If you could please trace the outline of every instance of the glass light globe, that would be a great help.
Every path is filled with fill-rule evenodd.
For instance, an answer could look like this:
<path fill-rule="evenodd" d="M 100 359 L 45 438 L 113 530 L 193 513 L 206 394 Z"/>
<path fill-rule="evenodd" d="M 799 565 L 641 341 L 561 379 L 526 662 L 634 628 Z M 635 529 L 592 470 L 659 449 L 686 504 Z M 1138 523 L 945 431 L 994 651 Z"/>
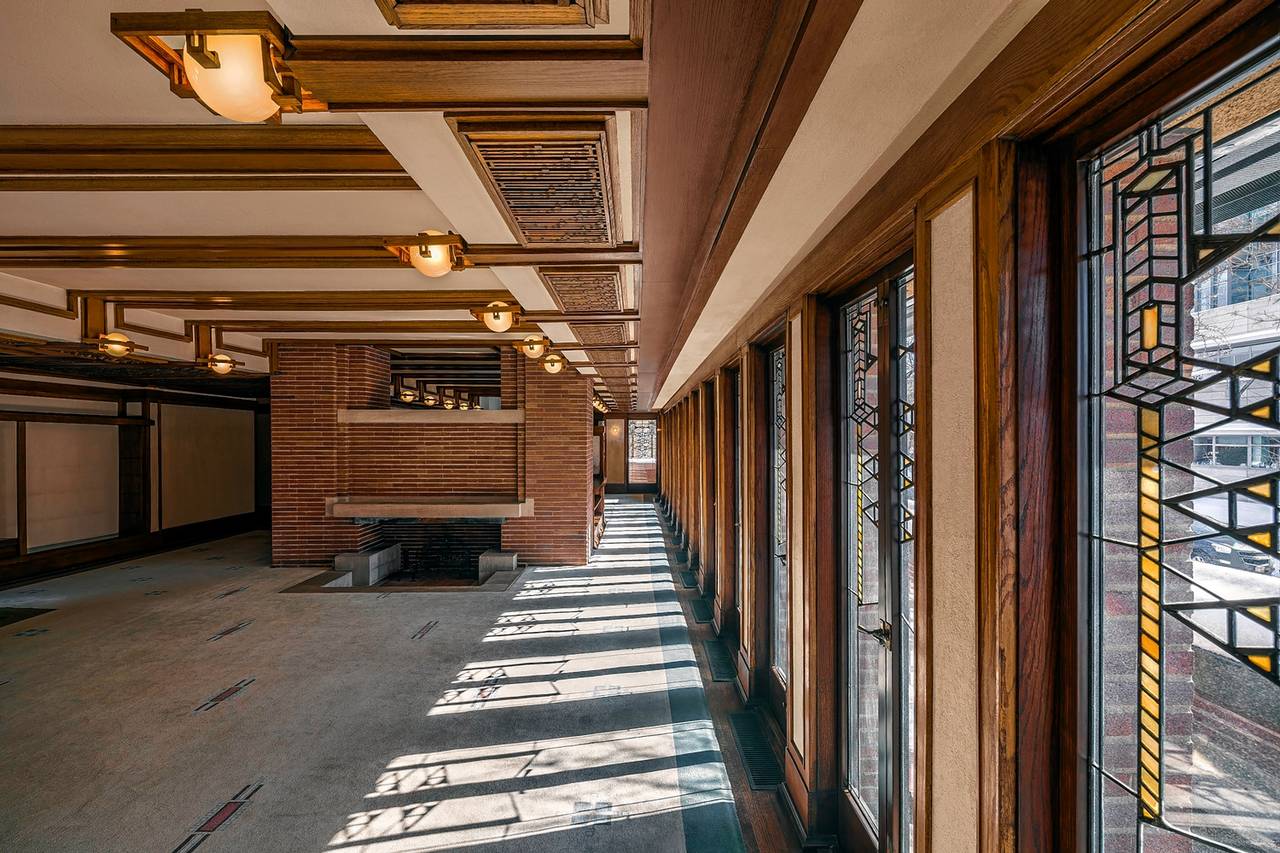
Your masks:
<path fill-rule="evenodd" d="M 225 375 L 231 372 L 234 366 L 233 360 L 229 355 L 219 353 L 212 356 L 209 360 L 209 368 L 216 374 L 221 375 Z"/>
<path fill-rule="evenodd" d="M 430 406 L 435 406 L 438 402 L 438 398 L 433 394 L 426 394 L 423 401 L 425 405 Z"/>
<path fill-rule="evenodd" d="M 100 351 L 117 358 L 126 356 L 131 352 L 131 348 L 132 341 L 125 334 L 118 332 L 112 332 L 103 337 L 99 346 Z"/>
<path fill-rule="evenodd" d="M 446 409 L 451 410 L 455 407 L 455 402 L 451 399 L 445 399 L 442 406 Z"/>
<path fill-rule="evenodd" d="M 508 331 L 514 323 L 514 313 L 506 302 L 495 301 L 488 304 L 483 315 L 483 322 L 491 331 L 499 333 Z"/>
<path fill-rule="evenodd" d="M 277 114 L 279 107 L 272 98 L 272 90 L 265 80 L 263 44 L 261 37 L 252 33 L 205 36 L 207 50 L 217 56 L 220 65 L 216 68 L 205 68 L 183 48 L 183 65 L 192 87 L 203 102 L 220 115 L 238 122 L 262 122 Z"/>
<path fill-rule="evenodd" d="M 558 374 L 563 369 L 564 363 L 564 357 L 557 354 L 553 353 L 546 356 L 542 362 L 545 370 L 551 374 Z"/>
<path fill-rule="evenodd" d="M 538 359 L 544 354 L 546 347 L 542 338 L 538 334 L 525 337 L 519 349 L 528 357 L 532 359 Z"/>
<path fill-rule="evenodd" d="M 426 246 L 414 245 L 409 247 L 409 253 L 411 264 L 423 275 L 434 278 L 443 276 L 452 270 L 452 260 L 450 247 L 446 245 L 432 245 Z M 428 229 L 424 233 L 429 236 L 441 236 L 443 232 L 436 230 Z M 425 248 L 426 254 L 421 250 Z"/>
<path fill-rule="evenodd" d="M 416 392 L 406 389 L 400 392 L 399 396 L 402 401 L 407 402 L 413 401 L 416 397 Z"/>

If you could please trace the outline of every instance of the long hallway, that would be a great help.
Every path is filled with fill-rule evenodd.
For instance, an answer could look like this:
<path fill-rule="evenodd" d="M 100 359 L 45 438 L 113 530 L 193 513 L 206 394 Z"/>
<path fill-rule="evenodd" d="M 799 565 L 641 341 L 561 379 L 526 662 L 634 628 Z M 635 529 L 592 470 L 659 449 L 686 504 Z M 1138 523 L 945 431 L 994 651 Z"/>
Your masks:
<path fill-rule="evenodd" d="M 0 608 L 50 608 L 49 612 L 4 627 L 0 642 L 0 794 L 7 802 L 0 833 L 10 851 L 192 851 L 330 851 L 557 850 L 734 851 L 744 849 L 734 801 L 655 512 L 651 503 L 612 499 L 602 547 L 584 567 L 527 567 L 508 590 L 385 594 L 280 594 L 315 570 L 269 568 L 266 538 L 257 533 L 0 592 Z"/>

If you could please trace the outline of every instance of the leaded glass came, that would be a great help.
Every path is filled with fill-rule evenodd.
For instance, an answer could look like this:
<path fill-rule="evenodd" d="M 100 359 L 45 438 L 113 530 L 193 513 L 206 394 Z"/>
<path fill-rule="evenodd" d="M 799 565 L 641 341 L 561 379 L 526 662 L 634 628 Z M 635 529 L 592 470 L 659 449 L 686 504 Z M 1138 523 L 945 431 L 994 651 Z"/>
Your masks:
<path fill-rule="evenodd" d="M 1088 392 L 1087 437 L 1082 452 L 1089 497 L 1086 557 L 1090 589 L 1090 848 L 1107 853 L 1280 850 L 1280 688 L 1277 625 L 1280 616 L 1280 310 L 1280 57 L 1275 52 L 1085 162 L 1087 250 L 1083 258 L 1088 308 L 1083 350 Z"/>

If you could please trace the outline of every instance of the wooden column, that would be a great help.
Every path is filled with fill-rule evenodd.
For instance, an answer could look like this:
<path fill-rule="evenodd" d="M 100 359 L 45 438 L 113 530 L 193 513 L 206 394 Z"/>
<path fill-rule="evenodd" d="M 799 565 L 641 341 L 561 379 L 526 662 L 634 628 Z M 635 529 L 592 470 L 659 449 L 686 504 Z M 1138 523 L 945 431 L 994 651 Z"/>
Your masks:
<path fill-rule="evenodd" d="M 698 470 L 699 496 L 699 559 L 700 567 L 699 584 L 700 590 L 705 597 L 713 597 L 716 571 L 716 508 L 718 499 L 715 476 L 718 461 L 715 450 L 715 402 L 716 398 L 713 380 L 703 384 L 700 396 L 699 415 L 699 429 L 696 437 L 699 459 Z"/>
<path fill-rule="evenodd" d="M 714 392 L 715 404 L 714 444 L 716 457 L 715 490 L 717 496 L 715 516 L 715 541 L 714 545 L 716 572 L 712 617 L 713 628 L 719 636 L 736 634 L 736 575 L 740 570 L 736 557 L 734 518 L 734 492 L 736 485 L 733 480 L 733 423 L 738 413 L 734 410 L 732 371 L 722 367 L 716 375 Z"/>

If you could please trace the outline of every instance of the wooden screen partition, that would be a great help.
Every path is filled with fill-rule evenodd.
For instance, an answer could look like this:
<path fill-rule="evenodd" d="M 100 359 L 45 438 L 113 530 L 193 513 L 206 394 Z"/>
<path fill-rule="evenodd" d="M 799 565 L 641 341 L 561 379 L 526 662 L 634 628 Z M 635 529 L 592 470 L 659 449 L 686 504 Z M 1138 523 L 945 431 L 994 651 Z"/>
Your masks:
<path fill-rule="evenodd" d="M 740 460 L 735 431 L 740 415 L 738 408 L 738 371 L 730 366 L 719 370 L 715 378 L 715 426 L 713 431 L 714 451 L 718 464 L 715 471 L 714 488 L 716 493 L 714 546 L 716 570 L 712 608 L 712 627 L 720 636 L 736 641 L 737 621 L 737 578 L 741 569 L 739 561 L 738 520 L 739 483 L 736 476 L 736 466 Z"/>

